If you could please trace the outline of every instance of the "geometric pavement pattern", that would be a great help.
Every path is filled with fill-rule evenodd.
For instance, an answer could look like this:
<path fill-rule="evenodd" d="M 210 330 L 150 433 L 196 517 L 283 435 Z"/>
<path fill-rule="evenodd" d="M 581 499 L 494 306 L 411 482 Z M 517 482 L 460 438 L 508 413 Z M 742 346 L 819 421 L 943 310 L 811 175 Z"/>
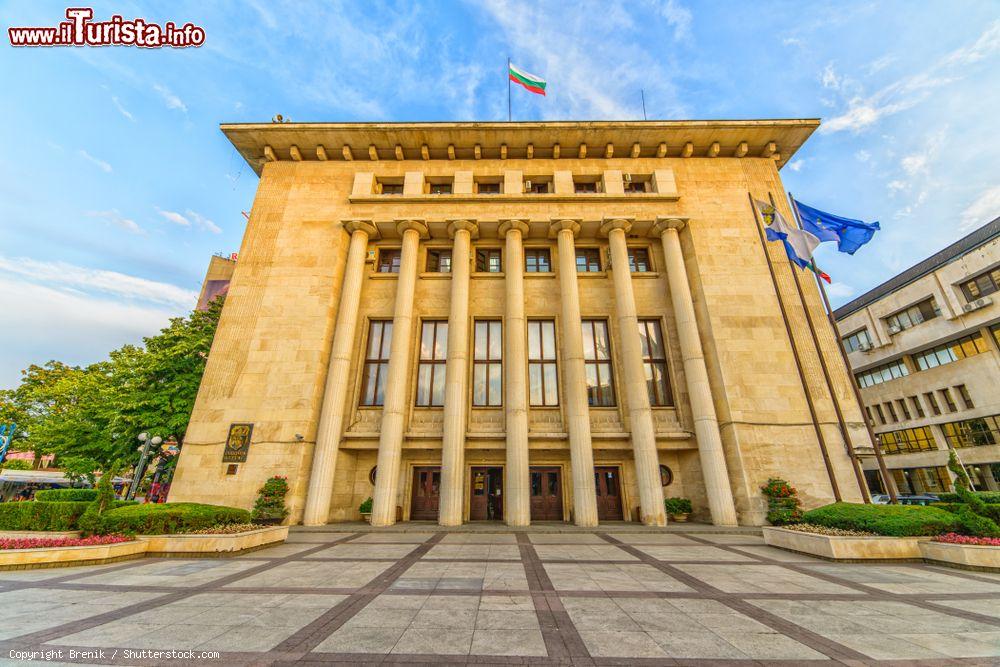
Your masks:
<path fill-rule="evenodd" d="M 0 572 L 1 655 L 23 656 L 8 651 L 63 651 L 49 656 L 69 664 L 180 664 L 191 661 L 238 665 L 350 663 L 658 665 L 691 664 L 875 664 L 912 665 L 1000 664 L 1000 575 L 910 563 L 874 564 L 833 563 L 768 547 L 756 535 L 670 532 L 438 532 L 379 532 L 293 531 L 284 544 L 225 559 L 152 558 L 97 566 Z M 137 653 L 143 651 L 192 651 L 175 656 Z"/>

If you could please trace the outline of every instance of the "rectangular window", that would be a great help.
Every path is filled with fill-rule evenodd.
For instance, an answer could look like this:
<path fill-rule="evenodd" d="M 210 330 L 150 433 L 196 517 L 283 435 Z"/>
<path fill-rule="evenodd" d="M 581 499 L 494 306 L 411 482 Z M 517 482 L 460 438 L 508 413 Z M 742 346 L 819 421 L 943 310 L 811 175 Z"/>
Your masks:
<path fill-rule="evenodd" d="M 933 319 L 939 315 L 940 311 L 937 306 L 935 299 L 932 297 L 891 315 L 884 320 L 890 329 L 901 331 L 910 328 L 928 320 Z"/>
<path fill-rule="evenodd" d="M 1000 347 L 1000 324 L 992 326 L 990 330 L 994 336 L 997 346 Z"/>
<path fill-rule="evenodd" d="M 894 423 L 899 421 L 894 407 L 891 401 L 884 403 L 890 419 Z"/>
<path fill-rule="evenodd" d="M 380 249 L 379 254 L 378 273 L 399 273 L 401 260 L 401 250 L 397 249 Z"/>
<path fill-rule="evenodd" d="M 473 389 L 473 405 L 477 407 L 497 407 L 502 405 L 502 373 L 502 351 L 503 347 L 502 332 L 502 323 L 498 321 L 476 321 L 474 338 Z"/>
<path fill-rule="evenodd" d="M 895 454 L 934 450 L 937 448 L 931 431 L 929 427 L 919 427 L 906 429 L 879 434 L 882 449 L 885 454 Z"/>
<path fill-rule="evenodd" d="M 429 194 L 437 195 L 446 194 L 452 194 L 452 183 L 448 182 L 443 182 L 441 183 L 428 183 L 428 190 Z"/>
<path fill-rule="evenodd" d="M 646 383 L 651 406 L 673 406 L 673 399 L 668 375 L 666 353 L 666 348 L 659 320 L 654 319 L 638 320 L 641 349 L 643 359 Z"/>
<path fill-rule="evenodd" d="M 597 272 L 601 272 L 601 259 L 599 249 L 595 248 L 576 248 L 576 264 L 578 273 Z"/>
<path fill-rule="evenodd" d="M 417 384 L 416 405 L 420 407 L 443 407 L 444 399 L 447 353 L 447 345 L 448 325 L 447 321 L 424 321 L 422 326 Z"/>
<path fill-rule="evenodd" d="M 554 320 L 533 320 L 528 322 L 528 348 L 529 400 L 530 406 L 547 407 L 558 405 L 558 380 Z"/>
<path fill-rule="evenodd" d="M 867 329 L 862 329 L 842 339 L 845 348 L 847 352 L 851 352 L 868 349 L 872 347 L 871 341 Z"/>
<path fill-rule="evenodd" d="M 895 469 L 891 471 L 900 493 L 911 494 L 938 493 L 948 491 L 951 486 L 949 477 L 945 467 L 924 467 L 920 468 Z"/>
<path fill-rule="evenodd" d="M 886 425 L 887 423 L 884 412 L 880 404 L 876 404 L 873 406 L 875 410 L 881 425 Z"/>
<path fill-rule="evenodd" d="M 947 408 L 949 412 L 957 412 L 958 408 L 951 395 L 950 391 L 946 388 L 940 389 L 938 391 L 944 401 Z"/>
<path fill-rule="evenodd" d="M 548 194 L 552 192 L 552 182 L 549 180 L 532 179 L 524 180 L 524 192 L 530 194 Z"/>
<path fill-rule="evenodd" d="M 363 374 L 363 383 L 361 395 L 361 406 L 379 406 L 383 405 L 386 378 L 387 374 L 392 336 L 392 320 L 374 320 L 370 323 Z"/>
<path fill-rule="evenodd" d="M 378 187 L 379 193 L 385 195 L 403 195 L 403 183 L 395 183 L 379 182 Z"/>
<path fill-rule="evenodd" d="M 936 416 L 942 414 L 933 392 L 927 392 L 923 394 L 932 412 Z"/>
<path fill-rule="evenodd" d="M 626 178 L 623 183 L 624 191 L 627 194 L 637 194 L 649 192 L 651 191 L 651 180 L 647 177 L 644 178 L 632 176 L 631 178 Z"/>
<path fill-rule="evenodd" d="M 909 371 L 902 360 L 898 360 L 893 362 L 876 367 L 855 375 L 859 386 L 863 388 L 879 384 L 908 375 Z"/>
<path fill-rule="evenodd" d="M 965 385 L 961 384 L 956 386 L 955 387 L 959 394 L 963 402 L 966 409 L 974 409 L 975 407 L 974 403 L 970 394 Z"/>
<path fill-rule="evenodd" d="M 973 301 L 984 296 L 1000 291 L 1000 268 L 996 268 L 975 277 L 961 284 L 961 290 L 968 301 Z"/>
<path fill-rule="evenodd" d="M 500 182 L 477 182 L 477 190 L 478 194 L 489 195 L 495 195 L 500 194 L 501 186 Z"/>
<path fill-rule="evenodd" d="M 911 403 L 918 418 L 925 418 L 925 413 L 921 404 L 917 396 L 911 396 L 910 399 Z"/>
<path fill-rule="evenodd" d="M 942 428 L 949 446 L 953 448 L 959 448 L 992 445 L 1000 443 L 1000 414 L 986 417 L 948 423 L 942 424 Z"/>
<path fill-rule="evenodd" d="M 602 320 L 582 320 L 582 332 L 586 380 L 587 384 L 588 404 L 595 407 L 606 407 L 615 405 L 615 396 L 612 375 L 610 341 L 607 322 Z"/>
<path fill-rule="evenodd" d="M 451 273 L 451 250 L 445 249 L 428 249 L 427 256 L 426 271 L 434 273 Z"/>
<path fill-rule="evenodd" d="M 956 361 L 988 351 L 987 344 L 981 333 L 977 332 L 970 335 L 962 337 L 931 349 L 914 354 L 913 358 L 919 370 L 925 370 Z"/>
<path fill-rule="evenodd" d="M 630 270 L 633 273 L 649 272 L 652 270 L 650 262 L 648 249 L 644 248 L 629 248 L 628 251 Z"/>
<path fill-rule="evenodd" d="M 596 193 L 600 191 L 598 182 L 592 181 L 574 180 L 574 193 Z"/>
<path fill-rule="evenodd" d="M 498 273 L 502 272 L 501 250 L 497 248 L 476 249 L 476 272 Z"/>
<path fill-rule="evenodd" d="M 909 410 L 904 399 L 897 399 L 896 402 L 899 408 L 904 420 L 909 420 L 912 418 Z"/>
<path fill-rule="evenodd" d="M 551 272 L 551 263 L 550 250 L 546 248 L 530 248 L 525 250 L 525 272 L 530 273 L 547 273 Z"/>
<path fill-rule="evenodd" d="M 873 425 L 875 424 L 873 414 L 870 407 L 866 406 L 865 405 L 865 409 L 869 423 Z"/>

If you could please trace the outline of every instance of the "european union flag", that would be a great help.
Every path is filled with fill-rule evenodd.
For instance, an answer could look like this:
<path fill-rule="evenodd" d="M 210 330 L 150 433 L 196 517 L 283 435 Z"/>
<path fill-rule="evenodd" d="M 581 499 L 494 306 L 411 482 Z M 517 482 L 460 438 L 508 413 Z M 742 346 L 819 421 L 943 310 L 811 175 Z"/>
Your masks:
<path fill-rule="evenodd" d="M 838 250 L 852 255 L 863 245 L 872 239 L 874 233 L 881 228 L 878 222 L 868 223 L 827 213 L 793 200 L 799 214 L 803 229 L 815 235 L 821 242 L 830 241 L 838 241 Z"/>

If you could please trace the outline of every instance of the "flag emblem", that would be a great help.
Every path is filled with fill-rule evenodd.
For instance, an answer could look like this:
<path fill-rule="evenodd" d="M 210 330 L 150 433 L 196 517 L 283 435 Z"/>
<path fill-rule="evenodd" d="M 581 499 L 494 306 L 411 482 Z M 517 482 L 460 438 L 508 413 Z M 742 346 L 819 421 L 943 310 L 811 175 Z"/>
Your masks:
<path fill-rule="evenodd" d="M 540 77 L 520 69 L 511 63 L 509 66 L 509 80 L 522 86 L 527 90 L 533 93 L 545 96 L 546 81 Z"/>

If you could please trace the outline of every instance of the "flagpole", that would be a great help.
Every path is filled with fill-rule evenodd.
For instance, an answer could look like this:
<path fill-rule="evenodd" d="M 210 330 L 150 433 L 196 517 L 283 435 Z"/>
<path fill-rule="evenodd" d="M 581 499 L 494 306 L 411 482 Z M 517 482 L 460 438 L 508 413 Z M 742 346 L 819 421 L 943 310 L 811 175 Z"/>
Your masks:
<path fill-rule="evenodd" d="M 780 310 L 806 400 L 826 470 L 836 502 L 842 500 L 839 488 L 828 452 L 825 438 L 820 427 L 815 407 L 809 387 L 806 380 L 802 362 L 794 340 L 786 308 L 776 279 L 776 275 L 772 260 L 769 253 L 759 219 L 757 208 L 754 202 L 752 194 L 748 192 L 748 198 L 755 222 L 755 226 L 761 246 L 766 260 Z"/>
<path fill-rule="evenodd" d="M 508 55 L 507 62 L 507 72 L 508 104 L 508 122 L 511 122 L 511 97 L 510 74 L 510 58 Z"/>
<path fill-rule="evenodd" d="M 644 90 L 640 89 L 642 104 L 643 115 L 644 121 L 648 119 L 646 114 L 646 110 L 644 96 Z"/>
<path fill-rule="evenodd" d="M 859 408 L 863 411 L 864 406 L 856 380 L 855 376 L 851 369 L 846 351 L 843 346 L 843 340 L 839 334 L 833 315 L 833 311 L 824 285 L 817 274 L 816 281 L 820 290 L 828 320 L 835 334 L 838 350 L 840 354 Z M 891 503 L 898 503 L 897 492 L 894 481 L 888 473 L 881 450 L 880 444 L 866 415 L 862 415 L 875 454 L 883 484 L 890 498 Z M 794 198 L 789 191 L 789 197 L 797 226 L 802 229 L 801 218 Z M 857 463 L 857 456 L 851 447 L 852 457 Z"/>
<path fill-rule="evenodd" d="M 845 448 L 849 456 L 862 497 L 865 503 L 870 503 L 870 496 L 848 432 L 845 418 L 835 391 L 825 356 L 820 345 L 815 323 L 807 303 L 803 289 L 795 270 L 789 259 L 788 265 L 799 296 L 799 300 L 805 314 L 812 341 L 819 357 L 821 368 L 835 411 Z M 769 191 L 768 195 L 772 206 L 776 209 L 776 203 L 773 196 Z M 814 267 L 816 262 L 810 257 Z M 817 278 L 819 274 L 813 273 Z"/>

